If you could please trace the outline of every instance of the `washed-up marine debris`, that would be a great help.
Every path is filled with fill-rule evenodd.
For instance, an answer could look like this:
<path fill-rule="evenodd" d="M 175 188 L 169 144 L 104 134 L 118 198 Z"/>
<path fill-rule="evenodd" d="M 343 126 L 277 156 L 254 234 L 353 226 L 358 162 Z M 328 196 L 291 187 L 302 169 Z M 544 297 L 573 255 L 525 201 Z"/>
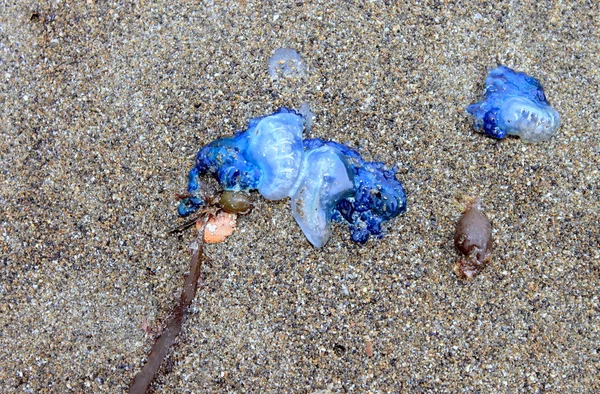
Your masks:
<path fill-rule="evenodd" d="M 208 203 L 203 199 L 200 177 L 206 174 L 213 175 L 225 191 L 242 192 L 256 189 L 266 199 L 279 200 L 287 197 L 291 198 L 293 216 L 310 242 L 317 248 L 322 247 L 330 237 L 332 221 L 347 222 L 354 242 L 365 243 L 370 236 L 381 237 L 383 233 L 382 223 L 406 211 L 406 197 L 401 184 L 395 177 L 396 170 L 387 168 L 382 162 L 367 162 L 354 150 L 342 144 L 318 139 L 301 140 L 306 117 L 294 110 L 282 108 L 270 115 L 251 119 L 247 129 L 232 136 L 216 140 L 203 147 L 197 155 L 195 165 L 188 175 L 188 196 L 182 199 L 178 211 L 181 216 L 189 215 Z"/>
<path fill-rule="evenodd" d="M 196 240 L 192 245 L 193 254 L 190 262 L 189 271 L 185 278 L 182 292 L 164 329 L 153 345 L 144 366 L 134 377 L 130 384 L 128 391 L 129 394 L 145 394 L 151 385 L 169 350 L 174 343 L 181 330 L 188 313 L 188 309 L 195 297 L 201 272 L 202 262 L 204 258 L 202 237 L 203 229 L 200 229 Z M 199 222 L 201 227 L 205 226 L 208 215 Z"/>
<path fill-rule="evenodd" d="M 192 254 L 189 266 L 189 271 L 185 276 L 183 289 L 179 298 L 179 302 L 175 304 L 165 328 L 155 341 L 143 367 L 134 377 L 130 384 L 128 392 L 132 394 L 145 394 L 149 389 L 170 348 L 174 343 L 182 328 L 184 322 L 189 312 L 189 307 L 195 297 L 199 284 L 202 262 L 207 259 L 204 253 L 204 243 L 213 243 L 222 242 L 234 232 L 236 215 L 249 213 L 253 206 L 247 193 L 243 192 L 227 191 L 221 193 L 211 183 L 202 184 L 202 196 L 206 203 L 195 219 L 176 228 L 170 232 L 177 232 L 185 229 L 195 224 L 198 234 L 191 246 Z"/>
<path fill-rule="evenodd" d="M 492 229 L 489 221 L 485 214 L 480 211 L 480 200 L 477 196 L 470 204 L 460 217 L 457 223 L 454 238 L 455 247 L 461 256 L 454 266 L 454 271 L 459 278 L 471 280 L 480 273 L 487 264 L 491 261 L 492 245 Z"/>
<path fill-rule="evenodd" d="M 538 80 L 521 72 L 516 72 L 505 66 L 500 66 L 490 71 L 486 79 L 484 100 L 470 105 L 466 109 L 469 114 L 474 115 L 474 126 L 476 130 L 481 131 L 492 137 L 500 139 L 510 135 L 518 136 L 526 142 L 536 143 L 547 140 L 555 134 L 560 124 L 560 117 L 557 111 L 550 105 L 545 96 L 543 88 Z"/>

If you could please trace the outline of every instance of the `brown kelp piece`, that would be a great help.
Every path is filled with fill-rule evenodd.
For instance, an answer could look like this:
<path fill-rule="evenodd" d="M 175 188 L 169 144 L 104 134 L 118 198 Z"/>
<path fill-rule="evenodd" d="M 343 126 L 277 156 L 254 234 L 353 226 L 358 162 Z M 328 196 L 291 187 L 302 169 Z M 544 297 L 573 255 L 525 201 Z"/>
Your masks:
<path fill-rule="evenodd" d="M 199 231 L 198 237 L 192 245 L 193 253 L 190 262 L 190 268 L 184 282 L 184 286 L 181 294 L 179 302 L 174 308 L 171 317 L 162 333 L 156 340 L 147 358 L 147 362 L 142 369 L 133 379 L 129 388 L 129 394 L 145 394 L 148 389 L 167 354 L 180 332 L 189 308 L 196 294 L 201 270 L 202 262 L 204 258 L 203 249 L 203 231 Z M 206 223 L 206 219 L 202 222 Z"/>
<path fill-rule="evenodd" d="M 492 227 L 487 217 L 480 210 L 480 200 L 477 196 L 463 213 L 457 222 L 454 239 L 455 248 L 463 256 L 454 264 L 454 270 L 459 278 L 471 280 L 480 273 L 485 266 L 491 261 L 492 249 Z"/>

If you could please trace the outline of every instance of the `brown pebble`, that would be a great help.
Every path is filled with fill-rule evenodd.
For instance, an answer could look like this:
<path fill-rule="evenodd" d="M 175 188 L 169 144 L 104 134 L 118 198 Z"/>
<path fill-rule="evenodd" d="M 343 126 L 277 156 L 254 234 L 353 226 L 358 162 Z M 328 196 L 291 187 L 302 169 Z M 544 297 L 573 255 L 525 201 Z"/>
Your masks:
<path fill-rule="evenodd" d="M 459 219 L 457 223 L 454 239 L 455 248 L 463 256 L 454 264 L 454 270 L 458 277 L 470 280 L 479 274 L 485 266 L 491 261 L 492 245 L 492 230 L 491 225 L 488 219 L 479 209 L 480 199 L 476 197 Z"/>

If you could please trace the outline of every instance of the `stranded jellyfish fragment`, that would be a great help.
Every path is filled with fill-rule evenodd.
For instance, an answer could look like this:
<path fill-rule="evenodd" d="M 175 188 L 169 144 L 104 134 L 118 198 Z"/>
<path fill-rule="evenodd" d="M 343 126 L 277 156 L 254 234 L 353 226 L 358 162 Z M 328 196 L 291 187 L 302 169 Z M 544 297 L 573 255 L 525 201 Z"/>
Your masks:
<path fill-rule="evenodd" d="M 550 105 L 545 96 L 543 88 L 538 80 L 521 72 L 517 72 L 505 66 L 500 66 L 490 71 L 485 83 L 485 89 L 484 100 L 470 105 L 466 109 L 468 113 L 474 116 L 474 128 L 492 137 L 500 139 L 508 135 L 518 136 L 526 142 L 534 143 L 546 140 L 555 134 L 560 124 L 560 117 L 557 111 Z"/>
<path fill-rule="evenodd" d="M 268 62 L 269 73 L 272 79 L 276 79 L 283 77 L 301 77 L 305 75 L 306 71 L 306 65 L 296 50 L 288 48 L 277 48 Z"/>

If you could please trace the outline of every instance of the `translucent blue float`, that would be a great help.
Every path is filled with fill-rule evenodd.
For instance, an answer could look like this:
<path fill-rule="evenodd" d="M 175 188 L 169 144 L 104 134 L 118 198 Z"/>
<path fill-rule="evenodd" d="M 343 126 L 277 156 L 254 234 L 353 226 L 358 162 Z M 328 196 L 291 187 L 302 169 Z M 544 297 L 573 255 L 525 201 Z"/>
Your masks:
<path fill-rule="evenodd" d="M 395 177 L 396 171 L 379 162 L 367 162 L 354 150 L 342 144 L 318 139 L 302 140 L 302 133 L 306 119 L 302 114 L 284 107 L 272 114 L 250 120 L 247 130 L 228 138 L 222 138 L 208 144 L 199 151 L 194 168 L 190 172 L 188 178 L 188 191 L 191 196 L 182 200 L 178 210 L 180 216 L 187 216 L 207 203 L 200 198 L 199 177 L 206 174 L 213 175 L 224 189 L 237 191 L 257 189 L 266 199 L 277 200 L 290 197 L 294 217 L 309 241 L 317 248 L 322 247 L 330 237 L 332 221 L 345 222 L 349 225 L 353 241 L 364 244 L 371 236 L 379 237 L 383 236 L 382 223 L 406 211 L 406 197 L 401 184 Z"/>
<path fill-rule="evenodd" d="M 501 139 L 508 135 L 518 136 L 527 142 L 535 143 L 547 140 L 555 134 L 560 124 L 560 117 L 557 111 L 551 107 L 545 96 L 544 91 L 538 80 L 521 72 L 516 72 L 504 65 L 491 70 L 486 80 L 485 99 L 479 102 L 469 105 L 466 110 L 475 117 L 474 124 L 475 129 L 495 138 Z"/>

